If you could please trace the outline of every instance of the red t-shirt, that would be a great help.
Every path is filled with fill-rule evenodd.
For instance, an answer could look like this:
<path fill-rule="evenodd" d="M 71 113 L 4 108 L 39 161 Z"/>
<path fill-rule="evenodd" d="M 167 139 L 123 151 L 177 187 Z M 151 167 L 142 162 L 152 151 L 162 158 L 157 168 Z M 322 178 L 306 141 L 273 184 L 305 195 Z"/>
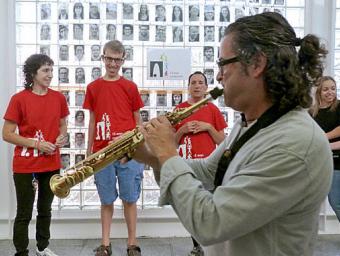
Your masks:
<path fill-rule="evenodd" d="M 204 132 L 196 133 L 197 134 L 189 133 L 182 136 L 179 142 L 179 155 L 187 159 L 200 158 L 204 158 L 209 156 L 216 147 L 216 145 L 209 132 L 205 131 Z M 175 126 L 176 131 L 182 126 L 186 123 L 192 121 L 202 121 L 210 124 L 218 131 L 219 131 L 227 127 L 227 124 L 223 116 L 217 107 L 213 103 L 209 102 L 209 103 L 200 108 L 191 115 L 185 119 Z M 184 102 L 176 106 L 176 109 L 181 108 L 186 108 L 191 106 L 188 102 Z"/>
<path fill-rule="evenodd" d="M 92 151 L 95 152 L 108 145 L 108 142 L 127 131 L 134 129 L 136 126 L 136 122 L 133 113 L 144 106 L 143 102 L 138 91 L 137 85 L 131 81 L 128 80 L 121 76 L 117 81 L 108 81 L 101 78 L 94 81 L 88 85 L 83 106 L 84 108 L 94 112 L 95 118 L 95 128 L 94 141 Z"/>
<path fill-rule="evenodd" d="M 12 96 L 6 112 L 4 118 L 6 120 L 14 122 L 18 125 L 19 135 L 35 140 L 46 141 L 53 143 L 55 143 L 57 137 L 60 133 L 59 129 L 60 125 L 60 119 L 65 118 L 69 113 L 65 97 L 59 92 L 49 89 L 46 95 L 39 95 L 35 94 L 30 90 L 26 90 L 26 89 Z M 36 149 L 19 146 L 16 146 L 14 151 L 13 166 L 13 172 L 20 173 L 46 172 L 61 169 L 59 148 L 51 155 L 44 154 Z"/>

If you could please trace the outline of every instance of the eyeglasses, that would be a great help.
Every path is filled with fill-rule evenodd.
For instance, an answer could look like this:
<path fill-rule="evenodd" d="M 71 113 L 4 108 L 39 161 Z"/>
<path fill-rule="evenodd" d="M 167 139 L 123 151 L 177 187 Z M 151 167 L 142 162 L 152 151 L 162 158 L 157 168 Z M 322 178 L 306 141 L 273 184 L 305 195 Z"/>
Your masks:
<path fill-rule="evenodd" d="M 216 61 L 216 63 L 218 66 L 221 72 L 223 66 L 233 63 L 240 61 L 239 56 L 236 56 L 228 59 L 220 58 Z"/>
<path fill-rule="evenodd" d="M 114 58 L 102 55 L 102 57 L 104 61 L 104 62 L 108 63 L 112 63 L 114 61 L 115 64 L 120 65 L 124 62 L 125 59 L 123 58 Z"/>

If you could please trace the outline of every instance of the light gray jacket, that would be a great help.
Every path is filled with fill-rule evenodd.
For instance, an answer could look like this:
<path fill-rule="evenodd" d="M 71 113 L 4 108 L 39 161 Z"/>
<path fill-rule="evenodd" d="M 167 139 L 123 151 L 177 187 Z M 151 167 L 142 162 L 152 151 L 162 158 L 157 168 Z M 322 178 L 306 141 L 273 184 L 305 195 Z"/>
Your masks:
<path fill-rule="evenodd" d="M 273 124 L 261 130 L 241 148 L 229 166 L 221 186 L 216 189 L 212 194 L 202 186 L 212 186 L 218 161 L 223 152 L 238 135 L 240 130 L 240 123 L 236 123 L 234 128 L 229 137 L 207 159 L 185 160 L 179 157 L 174 157 L 165 162 L 161 170 L 160 186 L 161 190 L 160 204 L 171 204 L 185 227 L 202 245 L 207 246 L 206 256 L 219 256 L 223 255 L 234 256 L 291 256 L 312 255 L 313 246 L 318 230 L 318 220 L 320 205 L 328 193 L 330 186 L 333 168 L 332 163 L 332 155 L 328 141 L 324 133 L 305 110 L 295 110 L 289 112 Z"/>

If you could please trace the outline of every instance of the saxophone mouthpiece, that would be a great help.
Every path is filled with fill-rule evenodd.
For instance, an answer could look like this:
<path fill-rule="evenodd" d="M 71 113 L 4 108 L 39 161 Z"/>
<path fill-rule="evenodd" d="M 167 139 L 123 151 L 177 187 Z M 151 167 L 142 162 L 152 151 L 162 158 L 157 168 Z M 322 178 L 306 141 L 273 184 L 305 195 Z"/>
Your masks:
<path fill-rule="evenodd" d="M 223 94 L 223 88 L 220 88 L 216 87 L 210 91 L 209 92 L 210 96 L 215 100 L 216 99 Z"/>

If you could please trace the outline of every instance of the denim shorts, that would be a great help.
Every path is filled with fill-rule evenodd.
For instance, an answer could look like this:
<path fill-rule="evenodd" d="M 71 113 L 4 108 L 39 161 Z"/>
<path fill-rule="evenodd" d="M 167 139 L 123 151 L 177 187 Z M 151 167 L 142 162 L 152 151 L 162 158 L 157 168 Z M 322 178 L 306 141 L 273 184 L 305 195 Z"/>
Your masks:
<path fill-rule="evenodd" d="M 144 164 L 139 163 L 134 160 L 131 160 L 126 163 L 122 165 L 118 160 L 107 166 L 98 172 L 94 176 L 95 182 L 100 199 L 102 205 L 110 205 L 117 199 L 118 195 L 121 200 L 130 203 L 135 203 L 139 198 L 141 190 L 141 183 L 143 176 Z M 117 186 L 117 178 L 118 180 L 118 189 Z"/>

